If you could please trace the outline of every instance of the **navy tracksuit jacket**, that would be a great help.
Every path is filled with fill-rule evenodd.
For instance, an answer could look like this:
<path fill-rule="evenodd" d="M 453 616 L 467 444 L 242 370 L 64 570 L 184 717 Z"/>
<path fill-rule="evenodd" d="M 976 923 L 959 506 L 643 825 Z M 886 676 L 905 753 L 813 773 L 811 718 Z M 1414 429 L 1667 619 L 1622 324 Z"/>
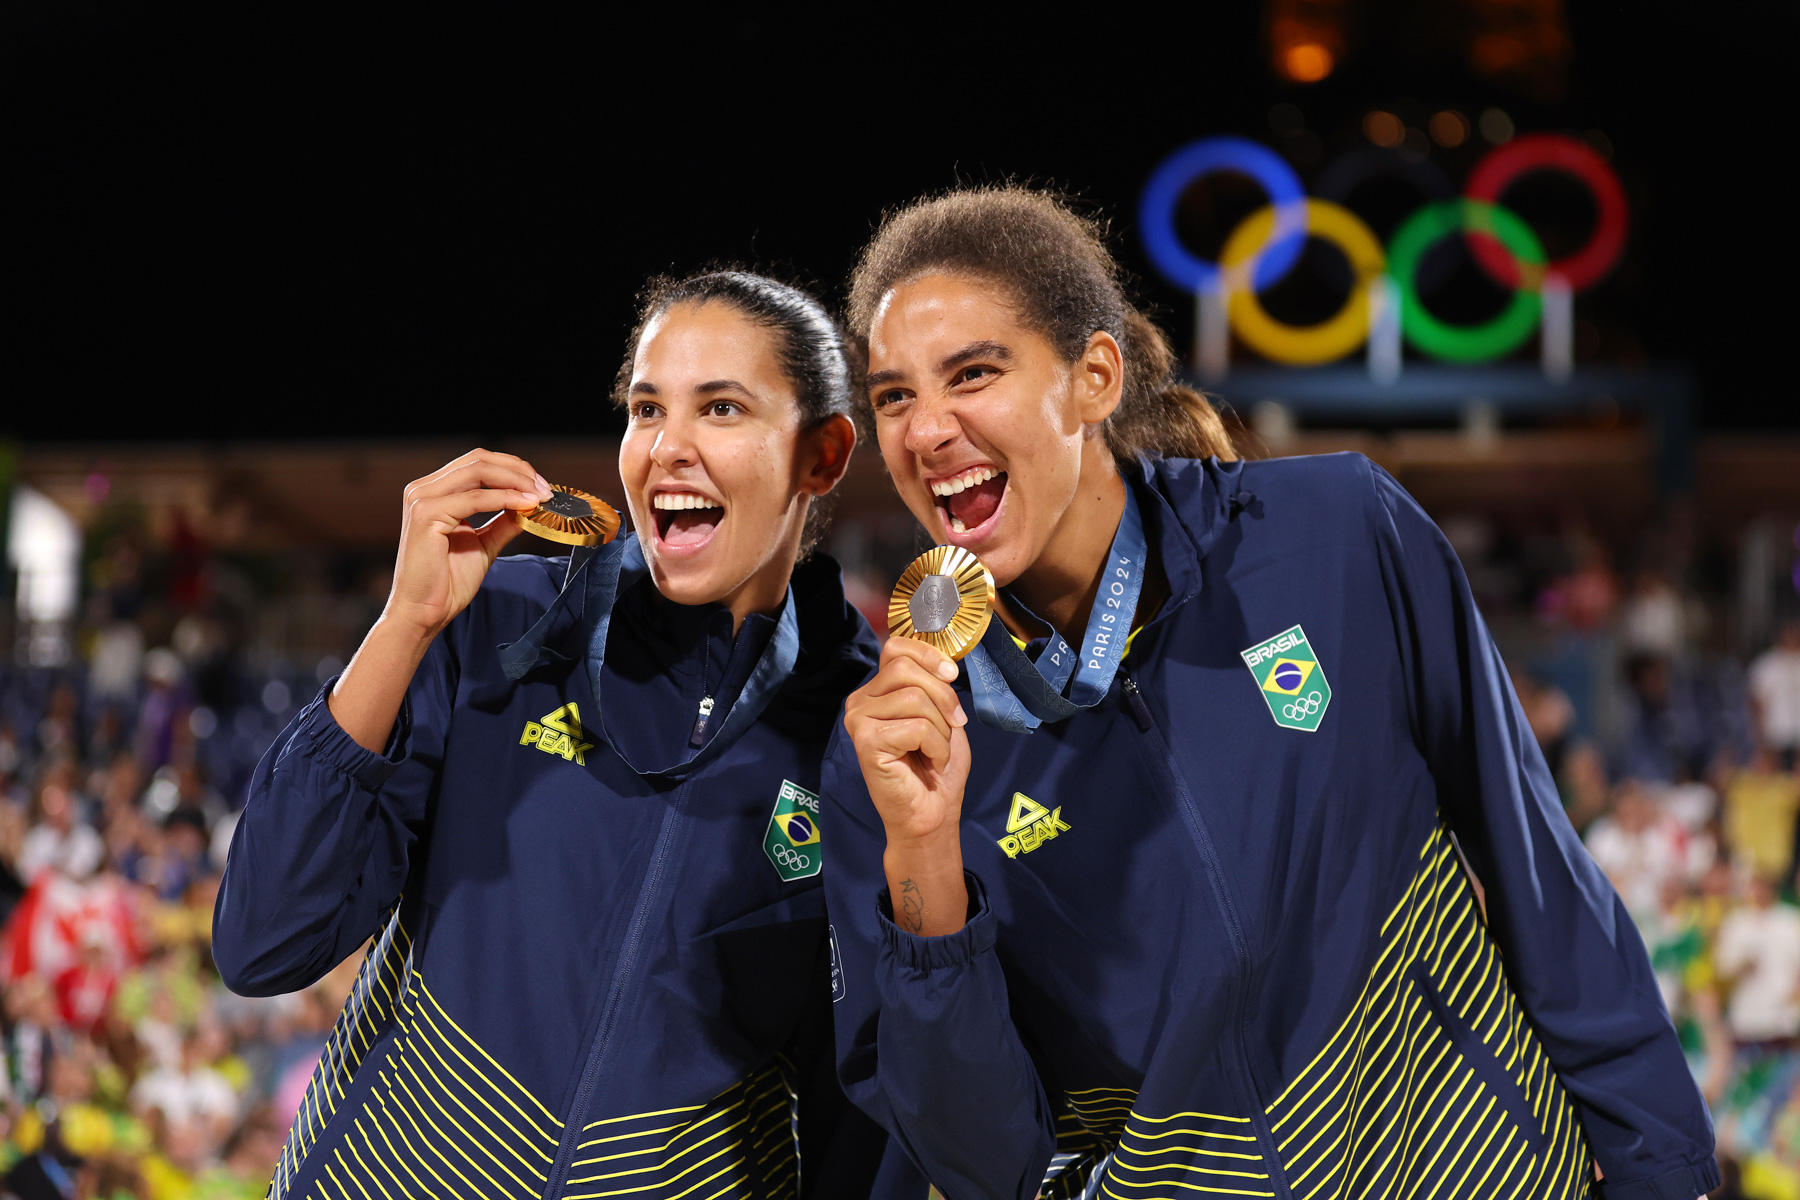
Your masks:
<path fill-rule="evenodd" d="M 888 919 L 882 862 L 885 838 L 846 736 L 838 732 L 824 769 L 824 822 L 833 834 L 827 889 L 845 986 L 835 1009 L 840 1074 L 849 1096 L 895 1134 L 948 1200 L 1088 1196 L 1128 1200 L 1233 1197 L 1517 1200 L 1586 1195 L 1598 1161 L 1607 1200 L 1692 1200 L 1718 1183 L 1711 1129 L 1633 924 L 1571 827 L 1452 550 L 1436 527 L 1391 478 L 1359 455 L 1233 464 L 1164 460 L 1131 481 L 1172 594 L 1134 641 L 1109 696 L 1091 710 L 1027 736 L 970 723 L 973 763 L 960 826 L 973 906 L 967 927 L 941 939 L 910 936 Z M 1485 917 L 1458 862 L 1457 846 L 1485 888 Z"/>
<path fill-rule="evenodd" d="M 252 996 L 302 988 L 375 937 L 277 1166 L 270 1195 L 358 1200 L 627 1197 L 631 1200 L 888 1196 L 922 1200 L 927 1187 L 901 1153 L 883 1158 L 887 1135 L 843 1100 L 831 1069 L 829 956 L 819 874 L 786 880 L 764 847 L 779 797 L 817 793 L 819 762 L 842 699 L 874 663 L 874 641 L 827 559 L 801 565 L 791 583 L 801 642 L 793 671 L 757 722 L 715 760 L 684 780 L 636 774 L 614 752 L 609 730 L 641 761 L 669 762 L 684 754 L 702 694 L 718 699 L 714 734 L 775 623 L 753 616 L 733 645 L 729 612 L 658 603 L 647 580 L 620 595 L 608 641 L 601 714 L 583 661 L 594 620 L 581 579 L 558 599 L 565 560 L 517 557 L 497 561 L 472 604 L 434 643 L 414 679 L 386 756 L 363 750 L 335 723 L 322 696 L 304 709 L 260 763 L 233 843 L 215 913 L 214 955 L 228 987 Z M 498 653 L 553 610 L 537 665 L 515 683 L 504 675 Z"/>

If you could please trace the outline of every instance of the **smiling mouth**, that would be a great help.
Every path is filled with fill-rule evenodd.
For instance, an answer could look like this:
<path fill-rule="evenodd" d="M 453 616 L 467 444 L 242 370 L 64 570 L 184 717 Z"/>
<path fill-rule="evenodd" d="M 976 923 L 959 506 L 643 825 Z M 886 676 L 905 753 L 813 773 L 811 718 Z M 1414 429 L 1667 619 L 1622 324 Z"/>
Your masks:
<path fill-rule="evenodd" d="M 694 493 L 660 493 L 651 498 L 658 541 L 670 549 L 693 549 L 703 545 L 714 535 L 725 514 L 725 509 L 717 502 Z"/>
<path fill-rule="evenodd" d="M 1008 476 L 994 467 L 975 468 L 953 479 L 939 481 L 931 485 L 934 502 L 944 513 L 946 527 L 953 533 L 966 534 L 976 530 L 993 518 L 999 508 L 1007 486 Z"/>

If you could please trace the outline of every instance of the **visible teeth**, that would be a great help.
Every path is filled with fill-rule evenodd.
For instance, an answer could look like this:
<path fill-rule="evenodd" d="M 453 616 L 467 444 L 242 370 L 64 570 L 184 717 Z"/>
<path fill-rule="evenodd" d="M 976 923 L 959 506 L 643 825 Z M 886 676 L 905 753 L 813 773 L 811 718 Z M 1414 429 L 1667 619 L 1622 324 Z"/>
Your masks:
<path fill-rule="evenodd" d="M 995 469 L 983 467 L 973 469 L 955 478 L 936 482 L 931 485 L 931 489 L 936 496 L 950 496 L 997 477 L 1001 473 Z"/>
<path fill-rule="evenodd" d="M 951 516 L 949 522 L 951 530 L 956 533 L 960 534 L 968 532 L 964 522 L 955 516 Z"/>
<path fill-rule="evenodd" d="M 694 493 L 659 493 L 652 497 L 653 508 L 660 510 L 680 510 L 714 508 L 723 508 L 718 502 Z"/>

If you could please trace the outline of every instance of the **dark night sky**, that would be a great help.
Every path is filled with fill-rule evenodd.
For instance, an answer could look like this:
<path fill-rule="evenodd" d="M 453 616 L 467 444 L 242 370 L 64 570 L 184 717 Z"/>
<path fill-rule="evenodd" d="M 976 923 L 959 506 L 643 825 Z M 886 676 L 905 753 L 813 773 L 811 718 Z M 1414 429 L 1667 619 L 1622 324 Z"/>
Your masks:
<path fill-rule="evenodd" d="M 1417 29 L 1429 1 L 1365 3 L 1359 41 L 1337 74 L 1311 88 L 1280 84 L 1267 69 L 1256 4 L 1207 5 L 1152 22 L 1115 6 L 1011 18 L 892 5 L 820 22 L 753 7 L 659 6 L 669 17 L 622 24 L 616 9 L 373 18 L 351 9 L 28 3 L 10 6 L 0 21 L 8 323 L 0 433 L 31 439 L 502 434 L 612 428 L 605 398 L 642 277 L 724 258 L 815 281 L 831 297 L 881 208 L 956 182 L 1014 176 L 1055 183 L 1118 215 L 1116 244 L 1129 268 L 1148 276 L 1132 223 L 1137 190 L 1160 156 L 1193 137 L 1224 131 L 1270 140 L 1269 106 L 1295 102 L 1330 155 L 1359 141 L 1358 121 L 1372 104 L 1508 108 L 1521 129 L 1603 129 L 1634 203 L 1633 245 L 1622 269 L 1576 306 L 1655 360 L 1690 360 L 1700 369 L 1702 422 L 1711 428 L 1800 426 L 1775 348 L 1792 343 L 1795 238 L 1767 218 L 1794 125 L 1789 59 L 1798 43 L 1793 5 L 1718 6 L 1719 24 L 1695 24 L 1690 5 L 1659 18 L 1641 4 L 1575 5 L 1568 14 L 1575 54 L 1563 98 L 1543 104 L 1478 79 Z M 1143 286 L 1178 335 L 1188 327 L 1189 301 L 1152 277 Z M 1459 183 L 1472 157 L 1444 162 Z"/>

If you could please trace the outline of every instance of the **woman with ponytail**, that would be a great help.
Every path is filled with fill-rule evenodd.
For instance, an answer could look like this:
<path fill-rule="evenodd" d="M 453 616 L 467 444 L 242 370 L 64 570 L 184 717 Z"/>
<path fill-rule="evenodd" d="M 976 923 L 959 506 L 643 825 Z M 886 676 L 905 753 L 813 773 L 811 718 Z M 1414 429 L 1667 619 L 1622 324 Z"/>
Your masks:
<path fill-rule="evenodd" d="M 589 555 L 496 557 L 519 528 L 500 509 L 533 511 L 554 493 L 528 461 L 478 448 L 407 487 L 392 594 L 349 667 L 300 713 L 258 765 L 217 899 L 212 952 L 226 985 L 245 996 L 296 992 L 371 942 L 274 1171 L 269 1198 L 533 1200 L 920 1200 L 927 1186 L 877 1127 L 843 1101 L 830 1056 L 830 970 L 816 796 L 820 760 L 844 695 L 869 673 L 876 646 L 828 558 L 806 555 L 853 446 L 850 364 L 838 325 L 806 292 L 748 271 L 715 271 L 652 283 L 628 341 L 614 399 L 628 415 L 618 466 L 634 528 Z"/>
<path fill-rule="evenodd" d="M 823 821 L 834 841 L 826 888 L 843 982 L 836 1014 L 840 1076 L 849 1095 L 894 1134 L 948 1200 L 1048 1197 L 1575 1197 L 1597 1185 L 1607 1198 L 1690 1200 L 1718 1184 L 1709 1122 L 1629 917 L 1574 835 L 1450 546 L 1394 479 L 1357 454 L 1239 463 L 1212 406 L 1177 380 L 1167 342 L 1128 298 L 1099 228 L 1046 194 L 1010 187 L 960 191 L 913 205 L 887 218 L 852 276 L 849 325 L 866 350 L 868 414 L 895 487 L 933 539 L 978 554 L 998 588 L 996 618 L 960 666 L 920 640 L 889 638 L 876 674 L 852 696 L 823 772 Z"/>

